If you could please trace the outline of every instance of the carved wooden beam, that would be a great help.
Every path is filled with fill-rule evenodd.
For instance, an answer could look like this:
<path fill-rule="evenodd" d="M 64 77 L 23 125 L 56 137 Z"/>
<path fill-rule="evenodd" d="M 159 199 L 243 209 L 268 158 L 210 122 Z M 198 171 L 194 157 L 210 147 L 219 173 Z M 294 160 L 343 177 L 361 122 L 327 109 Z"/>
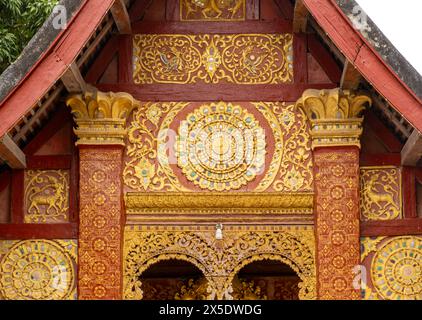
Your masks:
<path fill-rule="evenodd" d="M 340 87 L 345 90 L 355 90 L 358 88 L 359 84 L 362 79 L 362 77 L 359 71 L 346 59 L 345 61 L 343 70 L 340 83 Z"/>
<path fill-rule="evenodd" d="M 297 33 L 306 31 L 308 16 L 309 13 L 302 0 L 297 0 L 294 8 L 293 27 L 293 32 Z"/>
<path fill-rule="evenodd" d="M 114 20 L 118 29 L 121 34 L 130 34 L 132 33 L 131 24 L 130 18 L 125 4 L 123 0 L 116 0 L 114 4 L 111 8 L 111 12 Z"/>
<path fill-rule="evenodd" d="M 85 92 L 87 88 L 86 82 L 80 72 L 79 68 L 74 61 L 69 67 L 67 71 L 62 75 L 61 79 L 64 85 L 69 93 L 76 93 Z"/>
<path fill-rule="evenodd" d="M 411 166 L 415 166 L 422 156 L 422 134 L 416 129 L 415 128 L 405 144 L 401 152 L 402 165 Z"/>
<path fill-rule="evenodd" d="M 0 156 L 11 168 L 16 169 L 21 169 L 26 168 L 26 159 L 25 155 L 15 142 L 12 140 L 8 134 L 5 134 L 0 140 Z"/>

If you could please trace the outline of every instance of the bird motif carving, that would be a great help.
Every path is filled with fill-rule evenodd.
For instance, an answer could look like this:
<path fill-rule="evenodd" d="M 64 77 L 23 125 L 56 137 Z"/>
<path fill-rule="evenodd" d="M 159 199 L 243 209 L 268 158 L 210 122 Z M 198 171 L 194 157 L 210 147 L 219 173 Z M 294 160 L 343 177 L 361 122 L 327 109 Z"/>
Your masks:
<path fill-rule="evenodd" d="M 181 56 L 183 54 L 175 49 L 175 48 L 171 47 L 169 52 L 167 53 L 159 52 L 159 56 L 161 61 L 164 65 L 164 72 L 169 73 L 178 72 L 182 72 L 183 70 L 183 60 Z"/>
<path fill-rule="evenodd" d="M 253 53 L 253 48 L 252 46 L 248 46 L 244 51 L 242 55 L 241 62 L 244 67 L 252 74 L 257 74 L 257 68 L 264 60 L 267 56 L 269 54 L 264 54 L 258 55 Z"/>

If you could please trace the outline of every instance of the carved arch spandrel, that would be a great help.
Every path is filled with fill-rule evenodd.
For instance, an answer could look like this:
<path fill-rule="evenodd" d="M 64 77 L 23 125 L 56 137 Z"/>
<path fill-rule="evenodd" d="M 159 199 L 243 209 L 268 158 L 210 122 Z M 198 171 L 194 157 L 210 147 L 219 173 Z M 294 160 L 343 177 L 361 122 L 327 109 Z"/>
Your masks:
<path fill-rule="evenodd" d="M 125 233 L 124 258 L 124 299 L 143 299 L 141 276 L 150 266 L 158 262 L 173 259 L 183 260 L 192 263 L 203 273 L 208 282 L 209 299 L 231 299 L 230 291 L 233 278 L 243 267 L 252 262 L 266 259 L 279 261 L 288 265 L 296 272 L 302 281 L 299 285 L 299 299 L 316 299 L 314 249 L 315 245 L 312 228 L 301 228 L 295 227 L 294 232 L 290 233 L 286 230 L 272 231 L 267 230 L 253 231 L 231 230 L 224 232 L 224 239 L 219 241 L 214 240 L 214 230 L 195 231 L 183 230 L 155 230 L 127 229 Z"/>

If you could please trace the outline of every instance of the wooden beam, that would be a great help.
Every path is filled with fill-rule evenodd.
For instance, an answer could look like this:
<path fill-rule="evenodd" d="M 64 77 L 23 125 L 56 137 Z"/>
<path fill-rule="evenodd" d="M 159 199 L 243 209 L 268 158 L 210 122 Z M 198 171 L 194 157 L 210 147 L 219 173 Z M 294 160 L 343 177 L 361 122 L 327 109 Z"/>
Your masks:
<path fill-rule="evenodd" d="M 372 110 L 366 110 L 364 114 L 365 127 L 368 126 L 372 130 L 375 135 L 377 139 L 389 152 L 394 153 L 400 153 L 403 147 L 401 143 L 398 139 L 384 124 Z"/>
<path fill-rule="evenodd" d="M 76 64 L 77 63 L 72 63 L 67 70 L 62 76 L 61 79 L 64 85 L 69 93 L 76 93 L 85 92 L 87 87 L 87 86 L 84 79 L 81 74 L 79 68 Z"/>
<path fill-rule="evenodd" d="M 8 134 L 5 134 L 0 140 L 0 156 L 11 168 L 16 169 L 22 169 L 26 167 L 26 157 L 25 155 L 16 143 L 12 140 Z"/>
<path fill-rule="evenodd" d="M 113 6 L 111 7 L 111 11 L 113 18 L 120 33 L 121 34 L 131 34 L 132 32 L 130 18 L 125 4 L 123 0 L 116 0 Z"/>
<path fill-rule="evenodd" d="M 346 59 L 344 65 L 342 74 L 340 82 L 340 88 L 344 89 L 345 90 L 356 90 L 358 87 L 362 78 L 362 77 L 359 71 Z"/>
<path fill-rule="evenodd" d="M 205 23 L 200 21 L 179 22 L 179 21 L 172 22 L 152 21 L 139 21 L 132 24 L 132 29 L 134 34 L 215 34 L 225 34 L 248 33 L 266 34 L 269 33 L 292 33 L 292 27 L 286 20 L 278 19 L 269 21 L 264 21 L 252 20 L 241 22 L 221 21 L 223 22 L 210 21 Z"/>
<path fill-rule="evenodd" d="M 78 227 L 77 223 L 46 224 L 33 224 L 14 223 L 10 224 L 0 224 L 0 240 L 15 240 L 38 239 L 77 239 L 78 235 Z"/>
<path fill-rule="evenodd" d="M 402 164 L 408 166 L 415 166 L 422 156 L 422 136 L 420 132 L 416 129 L 414 129 L 412 133 L 409 137 L 402 150 L 401 151 Z"/>
<path fill-rule="evenodd" d="M 411 219 L 401 219 L 386 221 L 371 221 L 361 222 L 360 227 L 360 232 L 362 237 L 390 236 L 416 235 L 422 235 L 422 219 L 418 218 L 413 218 Z"/>
<path fill-rule="evenodd" d="M 268 85 L 247 85 L 225 84 L 218 85 L 214 84 L 150 84 L 140 85 L 128 83 L 122 83 L 120 84 L 97 84 L 96 87 L 102 91 L 125 92 L 130 94 L 139 101 L 168 101 L 170 96 L 172 101 L 217 101 L 221 100 L 226 101 L 269 101 L 279 101 L 294 102 L 300 98 L 304 90 L 309 89 L 332 89 L 336 87 L 336 84 L 329 83 L 319 84 L 308 84 L 304 83 L 294 84 Z"/>
<path fill-rule="evenodd" d="M 298 33 L 302 32 L 302 33 L 306 32 L 307 23 L 308 17 L 309 12 L 308 11 L 302 0 L 297 0 L 295 4 L 294 10 L 293 25 L 293 32 Z"/>
<path fill-rule="evenodd" d="M 316 36 L 315 34 L 309 34 L 307 38 L 308 40 L 308 49 L 311 54 L 322 68 L 328 77 L 332 82 L 337 84 L 340 82 L 342 69 L 340 68 L 330 52 L 321 42 Z"/>
<path fill-rule="evenodd" d="M 131 22 L 137 21 L 142 19 L 147 9 L 151 4 L 154 0 L 136 0 L 132 5 L 129 10 L 129 14 Z"/>

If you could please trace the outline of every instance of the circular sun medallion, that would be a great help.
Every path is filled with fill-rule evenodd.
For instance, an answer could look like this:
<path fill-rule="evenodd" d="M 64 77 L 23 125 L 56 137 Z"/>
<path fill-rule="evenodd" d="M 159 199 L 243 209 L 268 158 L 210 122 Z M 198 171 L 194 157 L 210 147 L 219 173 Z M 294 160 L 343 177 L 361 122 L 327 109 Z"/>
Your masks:
<path fill-rule="evenodd" d="M 383 298 L 393 300 L 407 300 L 411 299 L 422 300 L 422 239 L 415 237 L 405 236 L 395 238 L 385 243 L 375 255 L 372 264 L 372 280 L 377 291 Z"/>
<path fill-rule="evenodd" d="M 0 289 L 2 294 L 6 299 L 21 300 L 55 300 L 66 299 L 71 295 L 74 285 L 74 273 L 72 261 L 68 253 L 66 253 L 62 247 L 53 241 L 45 240 L 28 240 L 19 242 L 13 246 L 3 258 L 0 267 Z"/>
<path fill-rule="evenodd" d="M 237 105 L 222 103 L 203 105 L 190 113 L 180 127 L 176 146 L 178 159 L 178 163 L 187 179 L 203 189 L 219 191 L 238 189 L 254 179 L 263 168 L 265 162 L 266 146 L 264 130 L 260 126 L 254 116 L 245 109 Z"/>

